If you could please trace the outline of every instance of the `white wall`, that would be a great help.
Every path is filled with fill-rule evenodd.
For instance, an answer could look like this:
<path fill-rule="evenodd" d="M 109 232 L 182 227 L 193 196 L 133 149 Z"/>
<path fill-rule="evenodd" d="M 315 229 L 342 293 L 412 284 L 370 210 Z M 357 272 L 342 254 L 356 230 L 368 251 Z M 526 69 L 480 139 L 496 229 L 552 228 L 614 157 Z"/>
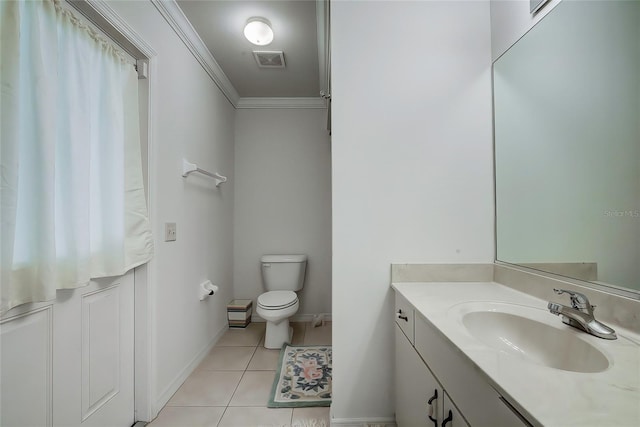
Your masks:
<path fill-rule="evenodd" d="M 234 290 L 237 298 L 256 299 L 264 291 L 261 279 L 260 256 L 266 254 L 304 253 L 309 257 L 305 285 L 300 294 L 300 308 L 296 317 L 331 312 L 331 160 L 329 135 L 326 130 L 326 109 L 245 109 L 238 110 L 236 116 L 234 258 Z"/>
<path fill-rule="evenodd" d="M 152 312 L 152 342 L 153 364 L 152 399 L 158 411 L 181 382 L 193 363 L 226 326 L 226 304 L 233 296 L 232 282 L 233 244 L 232 227 L 234 170 L 234 109 L 151 3 L 139 1 L 111 1 L 110 6 L 157 51 L 156 82 L 152 89 L 153 144 L 150 154 L 153 160 L 151 182 L 151 214 L 155 236 L 155 256 L 149 267 L 150 287 L 149 307 Z M 184 179 L 181 175 L 181 162 L 183 157 L 197 162 L 200 167 L 221 172 L 229 176 L 229 182 L 216 189 L 211 179 L 195 176 Z M 204 302 L 198 301 L 197 286 L 207 278 L 222 288 L 218 294 Z M 177 242 L 164 242 L 164 222 L 177 222 Z"/>
<path fill-rule="evenodd" d="M 536 13 L 532 15 L 530 12 L 530 0 L 490 0 L 492 59 L 494 61 L 501 55 L 541 19 L 563 0 L 550 0 Z"/>
<path fill-rule="evenodd" d="M 332 2 L 332 65 L 333 133 L 332 137 L 333 201 L 333 310 L 334 388 L 332 415 L 338 422 L 356 418 L 393 418 L 393 293 L 390 288 L 390 262 L 493 262 L 493 214 L 489 2 Z M 381 32 L 371 28 L 375 23 L 382 23 Z"/>

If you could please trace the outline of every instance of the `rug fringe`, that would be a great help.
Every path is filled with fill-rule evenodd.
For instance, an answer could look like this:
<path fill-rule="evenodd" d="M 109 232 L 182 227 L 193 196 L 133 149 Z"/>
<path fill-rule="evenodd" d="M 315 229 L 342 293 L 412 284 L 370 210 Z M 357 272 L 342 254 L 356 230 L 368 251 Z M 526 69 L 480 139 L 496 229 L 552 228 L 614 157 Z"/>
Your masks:
<path fill-rule="evenodd" d="M 307 419 L 305 420 L 299 420 L 295 421 L 292 425 L 292 427 L 328 427 L 324 419 Z"/>

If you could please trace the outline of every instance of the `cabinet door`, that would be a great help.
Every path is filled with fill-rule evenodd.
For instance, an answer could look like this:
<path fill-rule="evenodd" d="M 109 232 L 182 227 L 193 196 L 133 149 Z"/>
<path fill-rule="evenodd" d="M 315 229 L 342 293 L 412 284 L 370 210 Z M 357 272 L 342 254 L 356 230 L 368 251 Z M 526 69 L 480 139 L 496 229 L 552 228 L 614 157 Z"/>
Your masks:
<path fill-rule="evenodd" d="M 461 352 L 455 350 L 453 345 L 449 342 L 421 317 L 415 316 L 415 347 L 420 356 L 429 363 L 429 368 L 436 374 L 446 390 L 464 414 L 466 419 L 472 426 L 513 427 L 531 425 L 520 415 L 515 413 L 513 407 L 502 402 L 499 395 L 473 365 L 462 357 Z M 443 417 L 448 416 L 448 410 Z"/>
<path fill-rule="evenodd" d="M 464 419 L 460 413 L 452 402 L 450 398 L 446 392 L 443 392 L 443 417 L 441 427 L 469 427 L 469 425 Z"/>
<path fill-rule="evenodd" d="M 395 330 L 396 377 L 395 381 L 396 393 L 396 422 L 399 427 L 440 427 L 442 410 L 441 410 L 443 391 L 439 384 L 422 360 L 397 324 Z"/>

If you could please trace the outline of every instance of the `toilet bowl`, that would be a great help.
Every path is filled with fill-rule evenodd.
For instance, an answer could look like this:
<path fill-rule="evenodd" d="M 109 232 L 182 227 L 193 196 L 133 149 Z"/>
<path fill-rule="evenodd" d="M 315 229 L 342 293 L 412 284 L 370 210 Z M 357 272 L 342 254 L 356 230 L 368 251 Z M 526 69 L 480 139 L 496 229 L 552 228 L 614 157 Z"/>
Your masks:
<path fill-rule="evenodd" d="M 301 290 L 303 286 L 307 260 L 306 255 L 264 255 L 261 259 L 263 283 L 267 291 L 257 298 L 256 313 L 266 321 L 266 325 L 264 347 L 270 349 L 280 349 L 284 343 L 291 343 L 293 330 L 289 325 L 289 318 L 299 310 L 299 300 L 295 291 Z"/>
<path fill-rule="evenodd" d="M 271 349 L 280 349 L 285 342 L 290 343 L 292 338 L 293 331 L 289 324 L 289 318 L 297 312 L 299 307 L 299 302 L 296 294 L 292 291 L 272 291 L 261 294 L 258 298 L 257 312 L 267 323 L 264 346 Z"/>

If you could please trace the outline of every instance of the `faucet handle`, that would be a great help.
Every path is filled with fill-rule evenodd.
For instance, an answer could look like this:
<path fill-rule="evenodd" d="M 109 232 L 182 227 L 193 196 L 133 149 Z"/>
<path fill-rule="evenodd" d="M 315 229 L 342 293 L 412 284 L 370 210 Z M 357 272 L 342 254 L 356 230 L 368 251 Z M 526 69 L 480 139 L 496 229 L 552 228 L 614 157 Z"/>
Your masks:
<path fill-rule="evenodd" d="M 559 295 L 566 293 L 570 295 L 571 304 L 574 309 L 583 310 L 592 310 L 592 307 L 586 295 L 578 292 L 562 289 L 553 288 L 554 292 Z"/>

